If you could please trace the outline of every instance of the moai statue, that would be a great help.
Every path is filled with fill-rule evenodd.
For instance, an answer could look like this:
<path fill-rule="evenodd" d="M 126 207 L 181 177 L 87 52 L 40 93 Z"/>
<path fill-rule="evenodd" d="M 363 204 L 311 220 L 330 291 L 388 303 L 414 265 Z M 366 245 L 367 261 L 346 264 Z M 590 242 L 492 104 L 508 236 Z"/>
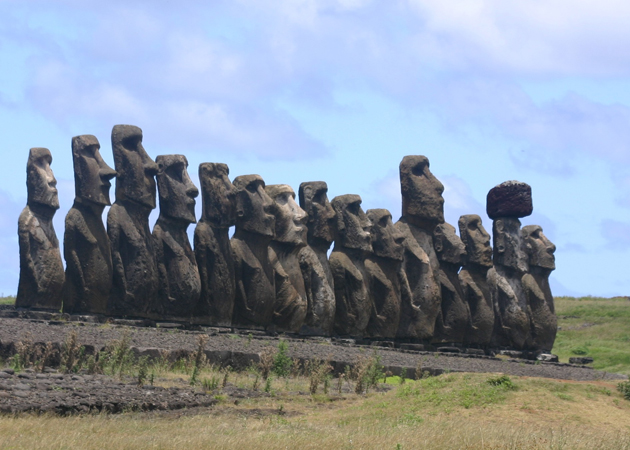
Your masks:
<path fill-rule="evenodd" d="M 509 347 L 521 350 L 528 346 L 530 339 L 530 319 L 528 313 L 527 299 L 523 290 L 521 279 L 528 270 L 527 256 L 523 250 L 520 217 L 524 217 L 532 213 L 531 189 L 529 185 L 515 181 L 507 181 L 491 189 L 487 197 L 487 214 L 493 221 L 493 266 L 488 273 L 488 282 L 495 313 L 495 326 L 491 345 L 498 347 Z"/>
<path fill-rule="evenodd" d="M 107 313 L 107 304 L 112 286 L 113 271 L 110 242 L 102 218 L 104 207 L 111 205 L 109 192 L 111 185 L 110 180 L 116 176 L 116 172 L 104 162 L 99 152 L 100 144 L 96 137 L 92 135 L 73 136 L 72 145 L 75 185 L 75 200 L 65 219 L 64 254 L 66 265 L 63 306 L 63 311 L 67 313 L 80 313 L 103 314 Z"/>
<path fill-rule="evenodd" d="M 443 343 L 463 343 L 466 331 L 471 325 L 471 316 L 469 307 L 465 300 L 458 276 L 459 271 L 464 262 L 466 255 L 465 245 L 457 235 L 454 227 L 446 222 L 435 226 L 433 238 L 437 256 L 440 262 L 439 275 L 441 290 L 441 307 L 437 322 L 433 341 Z"/>
<path fill-rule="evenodd" d="M 45 148 L 31 148 L 27 164 L 27 205 L 19 216 L 18 227 L 20 258 L 20 273 L 16 304 L 16 308 L 59 311 L 62 305 L 62 292 L 64 281 L 64 270 L 57 237 L 52 222 L 53 216 L 59 207 L 58 194 L 56 187 L 56 180 L 50 167 L 52 160 L 51 152 Z"/>
<path fill-rule="evenodd" d="M 278 331 L 299 332 L 304 322 L 307 311 L 307 300 L 305 286 L 298 258 L 299 251 L 306 246 L 307 242 L 306 212 L 295 202 L 295 193 L 289 185 L 279 184 L 281 185 L 266 185 L 265 190 L 274 203 L 273 210 L 275 217 L 275 235 L 269 246 L 269 255 L 270 261 L 274 268 L 276 294 L 273 321 Z"/>
<path fill-rule="evenodd" d="M 481 219 L 478 215 L 462 215 L 458 222 L 461 238 L 466 247 L 467 254 L 463 268 L 459 273 L 459 278 L 465 300 L 469 306 L 471 317 L 471 323 L 466 332 L 464 342 L 468 345 L 478 347 L 486 346 L 490 343 L 494 326 L 494 310 L 487 280 L 487 274 L 492 265 L 492 248 L 490 244 L 490 236 L 484 228 Z"/>
<path fill-rule="evenodd" d="M 405 273 L 402 269 L 404 249 L 402 243 L 405 236 L 393 225 L 391 213 L 385 209 L 371 209 L 365 212 L 372 225 L 370 230 L 373 252 L 366 259 L 365 266 L 368 277 L 368 284 L 373 306 L 370 319 L 367 328 L 368 337 L 391 339 L 396 338 L 401 312 L 401 306 L 404 298 L 406 302 L 410 302 L 411 295 Z"/>
<path fill-rule="evenodd" d="M 335 211 L 337 219 L 336 239 L 334 247 L 330 257 L 330 264 L 334 282 L 336 305 L 336 311 L 334 327 L 335 333 L 342 336 L 364 337 L 373 307 L 369 291 L 368 278 L 364 263 L 367 256 L 372 250 L 370 230 L 371 223 L 362 209 L 360 196 L 349 194 L 335 197 L 331 203 Z"/>
<path fill-rule="evenodd" d="M 202 216 L 195 229 L 194 236 L 194 248 L 201 281 L 201 296 L 196 311 L 196 320 L 209 325 L 229 327 L 232 323 L 235 293 L 234 263 L 229 236 L 229 227 L 235 225 L 236 220 L 235 199 L 235 189 L 228 177 L 229 169 L 226 164 L 218 163 L 204 163 L 199 166 L 199 176 L 202 194 Z"/>
<path fill-rule="evenodd" d="M 112 144 L 116 173 L 116 200 L 108 212 L 107 223 L 107 230 L 111 245 L 113 268 L 113 283 L 108 304 L 108 313 L 113 315 L 134 316 L 147 316 L 150 304 L 157 298 L 159 282 L 155 256 L 153 239 L 150 231 L 148 219 L 151 212 L 156 206 L 156 187 L 155 176 L 158 171 L 158 166 L 147 154 L 142 144 L 142 130 L 136 126 L 126 125 L 115 125 L 112 131 Z"/>
<path fill-rule="evenodd" d="M 308 245 L 301 250 L 298 257 L 303 276 L 307 299 L 307 313 L 305 322 L 299 333 L 307 335 L 321 335 L 328 336 L 332 334 L 335 314 L 335 303 L 334 284 L 327 253 L 330 246 L 334 240 L 336 214 L 329 201 L 327 195 L 328 188 L 325 182 L 316 181 L 301 183 L 298 194 L 300 206 L 305 210 L 308 215 L 307 229 L 308 227 L 307 239 Z"/>
<path fill-rule="evenodd" d="M 433 231 L 437 225 L 444 222 L 443 199 L 442 195 L 444 188 L 440 181 L 436 179 L 429 169 L 429 160 L 424 156 L 404 156 L 399 168 L 402 198 L 402 218 L 395 224 L 405 237 L 403 245 L 405 249 L 403 265 L 412 294 L 412 302 L 408 305 L 404 305 L 398 334 L 400 338 L 429 340 L 433 337 L 436 320 L 440 311 L 441 293 L 439 278 L 439 263 L 433 244 Z"/>
<path fill-rule="evenodd" d="M 231 241 L 234 259 L 236 289 L 233 324 L 240 327 L 266 329 L 272 325 L 276 292 L 273 267 L 269 259 L 268 247 L 274 235 L 275 219 L 273 212 L 273 200 L 265 193 L 265 183 L 259 175 L 236 176 L 233 183 L 236 190 L 236 229 Z"/>
<path fill-rule="evenodd" d="M 195 255 L 189 241 L 187 230 L 189 225 L 196 222 L 195 211 L 196 197 L 200 194 L 187 173 L 188 161 L 184 155 L 160 155 L 155 159 L 158 166 L 157 183 L 159 198 L 160 213 L 153 230 L 153 234 L 159 281 L 158 301 L 152 305 L 152 312 L 159 318 L 173 317 L 190 319 L 199 300 L 201 289 L 201 283 Z"/>
<path fill-rule="evenodd" d="M 557 318 L 555 312 L 554 302 L 549 283 L 550 274 L 555 268 L 555 259 L 554 254 L 556 247 L 545 236 L 541 227 L 537 225 L 529 225 L 522 228 L 522 233 L 529 264 L 529 272 L 522 277 L 522 284 L 530 311 L 532 339 L 531 345 L 533 349 L 549 353 L 552 349 L 557 331 Z"/>

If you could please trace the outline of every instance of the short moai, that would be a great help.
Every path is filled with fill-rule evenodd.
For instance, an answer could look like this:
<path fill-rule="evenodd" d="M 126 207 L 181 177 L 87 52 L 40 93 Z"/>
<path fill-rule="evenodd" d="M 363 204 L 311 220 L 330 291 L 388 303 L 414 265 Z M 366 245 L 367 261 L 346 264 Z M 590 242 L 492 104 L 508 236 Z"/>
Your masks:
<path fill-rule="evenodd" d="M 75 186 L 75 202 L 65 218 L 64 255 L 66 262 L 65 280 L 63 300 L 63 312 L 73 314 L 106 314 L 108 300 L 112 286 L 113 272 L 110 242 L 101 216 L 105 207 L 110 205 L 110 180 L 116 176 L 116 172 L 104 162 L 99 152 L 100 144 L 94 135 L 80 135 L 72 138 L 72 146 Z"/>
<path fill-rule="evenodd" d="M 266 194 L 264 180 L 258 175 L 243 175 L 235 178 L 233 183 L 236 190 L 236 226 L 235 233 L 231 240 L 235 270 L 235 301 L 233 323 L 237 327 L 261 329 L 273 328 L 272 324 L 275 302 L 275 280 L 273 267 L 269 259 L 269 245 L 274 235 L 275 219 L 273 212 L 273 200 Z"/>
<path fill-rule="evenodd" d="M 149 226 L 149 215 L 156 206 L 156 187 L 155 176 L 158 171 L 158 165 L 149 157 L 142 144 L 142 130 L 138 127 L 130 125 L 115 125 L 112 131 L 112 146 L 116 172 L 116 200 L 108 212 L 107 223 L 107 230 L 111 245 L 113 269 L 113 281 L 108 304 L 108 313 L 117 316 L 146 317 L 151 303 L 157 298 L 159 282 L 153 240 Z"/>
<path fill-rule="evenodd" d="M 200 276 L 201 286 L 201 293 L 194 318 L 195 322 L 211 325 L 227 327 L 231 326 L 234 308 L 235 286 L 234 262 L 229 237 L 229 227 L 234 226 L 236 221 L 235 198 L 235 189 L 228 177 L 229 169 L 226 164 L 218 163 L 202 163 L 199 167 L 199 174 L 202 196 L 202 216 L 195 229 L 194 236 L 194 249 Z"/>
<path fill-rule="evenodd" d="M 298 256 L 303 276 L 307 300 L 307 313 L 304 324 L 299 333 L 306 335 L 319 335 L 328 336 L 332 334 L 335 314 L 335 304 L 334 283 L 327 252 L 335 238 L 335 226 L 336 214 L 327 197 L 328 188 L 326 183 L 321 181 L 301 183 L 298 194 L 300 206 L 308 215 L 307 226 L 308 230 L 307 237 L 308 245 L 301 250 Z"/>
<path fill-rule="evenodd" d="M 190 224 L 196 223 L 195 208 L 195 198 L 200 194 L 187 173 L 188 161 L 184 155 L 160 155 L 155 159 L 158 166 L 157 183 L 159 198 L 160 213 L 153 230 L 154 244 L 159 281 L 158 301 L 151 306 L 151 314 L 160 319 L 170 318 L 191 320 L 201 292 L 201 282 L 194 253 L 186 231 Z"/>
<path fill-rule="evenodd" d="M 365 335 L 373 306 L 369 292 L 368 277 L 365 267 L 365 260 L 372 250 L 370 230 L 372 224 L 361 207 L 361 199 L 359 195 L 348 194 L 335 197 L 331 202 L 336 214 L 337 222 L 335 245 L 330 257 L 330 264 L 334 282 L 336 305 L 336 311 L 334 329 L 335 334 L 342 336 L 361 337 Z"/>
<path fill-rule="evenodd" d="M 59 242 L 54 229 L 52 219 L 59 206 L 57 183 L 51 168 L 52 156 L 47 148 L 30 148 L 27 164 L 27 204 L 18 218 L 18 230 L 20 261 L 20 273 L 16 304 L 16 308 L 52 311 L 60 311 L 62 304 L 62 293 L 64 282 L 64 270 L 59 247 Z"/>
<path fill-rule="evenodd" d="M 307 245 L 307 214 L 295 201 L 295 193 L 290 186 L 283 184 L 277 185 L 266 185 L 265 190 L 274 203 L 273 208 L 275 219 L 275 233 L 269 247 L 269 255 L 270 261 L 274 268 L 276 295 L 273 318 L 273 322 L 277 330 L 296 333 L 300 331 L 304 323 L 307 312 L 307 301 L 305 285 L 298 257 L 299 252 Z"/>

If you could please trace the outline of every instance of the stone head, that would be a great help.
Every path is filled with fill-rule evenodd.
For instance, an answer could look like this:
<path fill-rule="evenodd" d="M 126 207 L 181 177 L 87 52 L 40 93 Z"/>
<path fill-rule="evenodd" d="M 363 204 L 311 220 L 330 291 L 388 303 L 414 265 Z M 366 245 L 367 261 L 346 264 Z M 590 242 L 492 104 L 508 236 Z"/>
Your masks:
<path fill-rule="evenodd" d="M 229 178 L 229 169 L 227 165 L 222 163 L 202 163 L 199 167 L 199 176 L 202 193 L 203 218 L 217 228 L 228 228 L 235 225 L 236 219 L 235 197 L 236 193 L 233 185 Z"/>
<path fill-rule="evenodd" d="M 490 236 L 483 226 L 480 216 L 472 214 L 470 215 L 462 215 L 458 222 L 461 238 L 466 248 L 468 263 L 490 268 L 492 265 L 492 248 L 490 244 Z"/>
<path fill-rule="evenodd" d="M 282 184 L 276 185 L 267 185 L 264 190 L 274 202 L 273 210 L 275 218 L 275 235 L 274 240 L 280 242 L 290 244 L 296 246 L 302 246 L 306 245 L 307 239 L 307 230 L 306 223 L 308 217 L 306 213 L 295 201 L 295 193 L 289 185 Z"/>
<path fill-rule="evenodd" d="M 440 223 L 444 222 L 444 200 L 442 194 L 444 190 L 442 183 L 433 175 L 429 169 L 429 161 L 427 157 L 420 155 L 413 155 L 404 157 L 399 166 L 402 198 L 402 213 L 404 217 L 407 217 L 425 224 L 428 226 L 434 226 Z"/>
<path fill-rule="evenodd" d="M 116 172 L 105 163 L 100 153 L 100 144 L 97 138 L 91 134 L 72 137 L 72 148 L 76 197 L 81 200 L 104 206 L 111 205 L 110 196 L 110 189 L 111 185 L 110 180 L 116 176 Z"/>
<path fill-rule="evenodd" d="M 404 250 L 403 244 L 404 236 L 393 224 L 391 213 L 386 209 L 371 209 L 366 211 L 366 214 L 372 224 L 371 231 L 371 236 L 372 248 L 375 255 L 381 257 L 401 261 L 403 260 Z"/>
<path fill-rule="evenodd" d="M 114 125 L 112 132 L 112 145 L 117 176 L 116 183 L 116 199 L 127 199 L 154 210 L 156 204 L 156 187 L 155 176 L 158 171 L 158 166 L 147 154 L 142 144 L 142 131 L 139 127 L 128 125 Z"/>
<path fill-rule="evenodd" d="M 493 262 L 495 266 L 502 266 L 517 270 L 522 273 L 527 272 L 528 268 L 527 261 L 527 256 L 523 249 L 521 232 L 520 227 L 520 220 L 513 217 L 508 217 L 493 220 Z"/>
<path fill-rule="evenodd" d="M 199 193 L 198 189 L 194 185 L 187 172 L 188 162 L 184 155 L 160 155 L 155 159 L 158 166 L 157 183 L 159 195 L 160 214 L 176 220 L 188 223 L 196 223 L 195 210 L 196 198 Z"/>
<path fill-rule="evenodd" d="M 463 265 L 466 257 L 466 248 L 464 244 L 457 234 L 455 228 L 451 225 L 447 223 L 441 223 L 434 228 L 433 239 L 434 247 L 437 256 L 440 261 L 459 266 Z"/>
<path fill-rule="evenodd" d="M 274 237 L 275 221 L 275 217 L 273 214 L 273 201 L 265 191 L 265 181 L 258 175 L 243 175 L 235 178 L 233 183 L 236 190 L 236 228 L 253 233 L 269 237 Z"/>
<path fill-rule="evenodd" d="M 522 232 L 524 247 L 528 257 L 529 265 L 551 270 L 555 270 L 555 258 L 554 254 L 556 247 L 543 233 L 542 227 L 535 225 L 527 225 L 522 228 Z"/>
<path fill-rule="evenodd" d="M 29 206 L 40 205 L 44 206 L 54 211 L 59 208 L 58 192 L 56 186 L 57 182 L 50 166 L 52 162 L 52 156 L 49 150 L 45 148 L 31 148 L 29 154 L 27 165 L 27 202 Z"/>
<path fill-rule="evenodd" d="M 360 196 L 351 194 L 336 196 L 331 202 L 336 214 L 336 233 L 337 241 L 341 247 L 366 251 L 368 252 L 372 250 L 370 230 L 372 224 L 361 207 L 362 200 Z"/>
<path fill-rule="evenodd" d="M 327 194 L 328 189 L 326 183 L 321 181 L 301 182 L 298 193 L 300 206 L 305 210 L 308 215 L 308 243 L 313 244 L 323 243 L 329 247 L 335 238 L 335 222 L 336 214 L 328 199 Z"/>

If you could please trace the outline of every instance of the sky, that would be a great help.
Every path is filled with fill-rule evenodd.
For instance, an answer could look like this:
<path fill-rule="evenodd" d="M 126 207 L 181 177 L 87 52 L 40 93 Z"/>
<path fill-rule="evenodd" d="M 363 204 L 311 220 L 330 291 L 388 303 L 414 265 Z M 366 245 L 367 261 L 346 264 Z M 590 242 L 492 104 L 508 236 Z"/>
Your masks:
<path fill-rule="evenodd" d="M 361 195 L 364 209 L 388 208 L 396 220 L 401 212 L 398 166 L 404 155 L 423 154 L 429 158 L 431 170 L 445 186 L 445 220 L 455 226 L 461 214 L 479 214 L 488 232 L 493 227 L 484 210 L 487 191 L 505 180 L 520 180 L 532 186 L 534 214 L 521 220 L 523 224 L 539 224 L 556 247 L 556 270 L 551 277 L 553 295 L 630 295 L 627 263 L 630 252 L 630 26 L 630 3 L 623 1 L 513 0 L 251 0 L 178 1 L 0 0 L 0 153 L 3 168 L 0 183 L 0 294 L 15 295 L 19 276 L 17 219 L 26 202 L 26 163 L 30 147 L 50 148 L 62 206 L 53 220 L 61 241 L 64 218 L 74 199 L 71 137 L 91 133 L 100 140 L 102 157 L 112 168 L 111 128 L 118 123 L 142 127 L 144 147 L 152 158 L 162 154 L 186 154 L 192 180 L 198 185 L 197 167 L 203 162 L 227 162 L 232 176 L 257 173 L 269 184 L 287 183 L 297 190 L 301 181 L 327 181 L 330 197 L 350 193 Z"/>

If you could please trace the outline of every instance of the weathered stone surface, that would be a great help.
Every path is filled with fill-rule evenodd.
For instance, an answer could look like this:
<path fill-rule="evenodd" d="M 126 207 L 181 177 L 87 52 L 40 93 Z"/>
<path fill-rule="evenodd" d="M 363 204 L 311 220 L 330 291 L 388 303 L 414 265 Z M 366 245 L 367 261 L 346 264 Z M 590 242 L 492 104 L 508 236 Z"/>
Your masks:
<path fill-rule="evenodd" d="M 492 219 L 507 217 L 521 218 L 528 216 L 532 213 L 533 209 L 531 188 L 528 184 L 517 181 L 507 181 L 496 186 L 490 190 L 487 196 L 487 214 Z"/>
<path fill-rule="evenodd" d="M 146 316 L 151 302 L 157 298 L 159 282 L 154 249 L 154 243 L 149 227 L 148 217 L 156 205 L 156 189 L 155 176 L 158 171 L 158 165 L 147 154 L 142 144 L 142 130 L 136 126 L 126 125 L 115 125 L 112 131 L 112 147 L 117 175 L 116 182 L 116 200 L 108 212 L 107 223 L 107 230 L 111 245 L 113 269 L 113 281 L 108 306 L 109 313 L 113 315 L 132 316 Z"/>
<path fill-rule="evenodd" d="M 372 251 L 370 232 L 371 223 L 361 207 L 361 198 L 357 195 L 348 194 L 335 197 L 331 203 L 335 211 L 337 219 L 336 239 L 334 248 L 330 258 L 330 264 L 333 275 L 336 303 L 336 311 L 334 329 L 336 334 L 343 336 L 361 337 L 365 334 L 372 308 L 367 275 L 364 264 L 366 256 Z"/>
<path fill-rule="evenodd" d="M 75 185 L 75 200 L 65 219 L 64 250 L 66 265 L 63 306 L 63 311 L 72 314 L 80 313 L 103 314 L 107 313 L 107 304 L 112 286 L 113 271 L 110 242 L 101 217 L 105 206 L 111 205 L 109 192 L 111 185 L 110 180 L 116 176 L 116 172 L 104 162 L 99 152 L 100 144 L 95 136 L 89 135 L 72 137 L 72 145 Z"/>
<path fill-rule="evenodd" d="M 559 362 L 559 359 L 557 355 L 545 353 L 540 353 L 542 354 L 537 355 L 536 359 L 539 361 L 546 362 Z"/>
<path fill-rule="evenodd" d="M 201 281 L 201 294 L 196 313 L 196 321 L 217 326 L 231 326 L 234 309 L 235 285 L 234 263 L 229 238 L 229 227 L 235 225 L 236 220 L 235 197 L 235 189 L 228 177 L 229 169 L 226 164 L 218 163 L 204 163 L 199 166 L 199 176 L 202 193 L 202 216 L 195 229 L 194 238 L 194 249 Z"/>
<path fill-rule="evenodd" d="M 187 229 L 190 224 L 196 222 L 195 211 L 196 197 L 200 194 L 187 173 L 188 161 L 184 155 L 160 155 L 155 159 L 158 166 L 157 182 L 160 206 L 160 214 L 154 228 L 153 233 L 160 286 L 157 305 L 153 305 L 152 312 L 162 319 L 171 317 L 190 318 L 199 300 L 201 289 L 201 283 L 195 255 L 189 241 Z"/>
<path fill-rule="evenodd" d="M 593 363 L 594 359 L 591 357 L 570 357 L 569 359 L 569 363 L 572 364 L 577 364 L 582 365 L 589 364 Z"/>
<path fill-rule="evenodd" d="M 272 323 L 275 300 L 275 282 L 273 266 L 269 260 L 269 254 L 268 247 L 274 235 L 275 223 L 275 217 L 273 213 L 273 200 L 266 194 L 264 180 L 258 175 L 243 175 L 235 178 L 233 183 L 236 190 L 236 231 L 230 242 L 234 255 L 236 291 L 233 322 L 235 326 L 259 328 L 268 328 Z"/>
<path fill-rule="evenodd" d="M 18 231 L 20 255 L 20 275 L 15 307 L 56 311 L 62 307 L 62 292 L 65 276 L 57 237 L 53 225 L 52 219 L 59 206 L 58 195 L 55 178 L 50 166 L 52 159 L 50 151 L 45 148 L 31 148 L 27 164 L 27 203 L 18 220 Z"/>

